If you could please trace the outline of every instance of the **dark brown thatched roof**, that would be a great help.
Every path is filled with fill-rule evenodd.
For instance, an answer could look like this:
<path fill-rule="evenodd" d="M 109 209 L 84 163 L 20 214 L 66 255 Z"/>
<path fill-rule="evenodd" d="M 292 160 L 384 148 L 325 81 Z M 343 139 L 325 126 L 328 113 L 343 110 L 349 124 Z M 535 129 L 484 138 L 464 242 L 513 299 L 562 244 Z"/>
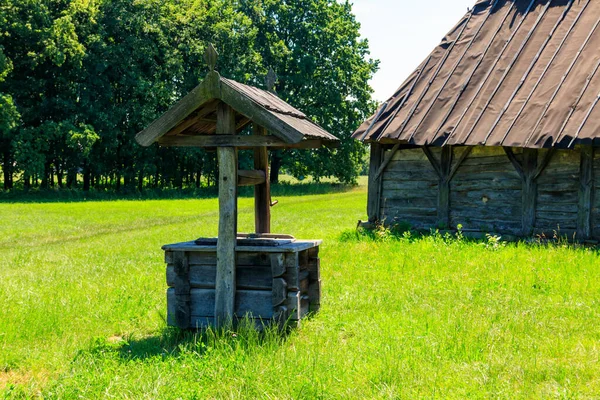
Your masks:
<path fill-rule="evenodd" d="M 305 143 L 310 144 L 306 147 L 316 147 L 337 142 L 338 139 L 310 120 L 307 116 L 272 93 L 222 77 L 217 72 L 210 72 L 202 83 L 181 99 L 158 119 L 136 135 L 137 142 L 146 147 L 157 141 L 166 146 L 177 138 L 204 137 L 214 135 L 216 131 L 217 102 L 224 102 L 236 110 L 236 132 L 231 132 L 232 135 L 239 133 L 251 122 L 255 122 L 267 129 L 272 135 L 287 144 L 294 145 Z"/>
<path fill-rule="evenodd" d="M 578 143 L 591 143 L 600 139 L 600 0 L 485 0 L 478 2 L 448 34 L 443 41 L 381 108 L 354 133 L 355 138 L 370 141 L 440 146 L 445 145 L 480 145 L 540 148 L 553 146 L 570 147 Z"/>

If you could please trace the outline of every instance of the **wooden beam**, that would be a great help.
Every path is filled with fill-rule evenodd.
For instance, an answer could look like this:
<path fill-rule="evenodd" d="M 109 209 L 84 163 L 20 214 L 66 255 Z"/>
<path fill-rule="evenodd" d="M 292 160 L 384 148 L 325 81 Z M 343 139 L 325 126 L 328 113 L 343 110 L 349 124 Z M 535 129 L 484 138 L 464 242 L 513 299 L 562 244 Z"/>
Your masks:
<path fill-rule="evenodd" d="M 220 88 L 220 77 L 218 73 L 213 71 L 206 76 L 205 80 L 180 100 L 170 109 L 145 129 L 137 134 L 135 138 L 138 143 L 143 146 L 149 146 L 162 136 L 175 127 L 203 104 L 219 96 Z"/>
<path fill-rule="evenodd" d="M 179 136 L 165 136 L 159 139 L 158 143 L 162 146 L 200 147 L 265 147 L 269 146 L 284 147 L 288 144 L 274 136 L 238 135 L 230 132 L 235 132 L 235 128 L 228 133 L 213 135 Z"/>
<path fill-rule="evenodd" d="M 525 179 L 523 179 L 522 190 L 522 234 L 525 236 L 532 236 L 535 224 L 535 220 L 537 196 L 537 186 L 535 174 L 538 168 L 537 161 L 538 157 L 538 153 L 537 149 L 523 148 L 523 161 L 521 166 L 524 174 Z"/>
<path fill-rule="evenodd" d="M 237 167 L 238 161 L 236 147 L 218 147 L 219 176 L 219 227 L 217 247 L 217 266 L 215 300 L 215 320 L 217 327 L 233 322 L 234 313 L 236 284 L 236 256 L 235 252 L 237 229 Z M 224 103 L 219 103 L 217 110 L 217 135 L 227 134 L 235 130 L 235 114 L 233 109 Z"/>
<path fill-rule="evenodd" d="M 254 195 L 255 203 L 255 233 L 270 233 L 271 220 L 270 209 L 271 196 L 270 195 L 269 168 L 268 152 L 266 147 L 254 147 L 254 166 L 255 170 L 262 171 L 264 178 L 264 182 L 255 186 L 255 191 Z M 255 124 L 253 126 L 254 135 L 258 137 L 267 137 L 267 131 L 262 126 Z"/>
<path fill-rule="evenodd" d="M 580 181 L 579 190 L 578 211 L 577 234 L 577 238 L 580 240 L 586 240 L 592 238 L 592 206 L 594 186 L 594 177 L 593 173 L 594 163 L 594 150 L 592 146 L 582 146 L 580 150 Z"/>
<path fill-rule="evenodd" d="M 377 176 L 377 173 L 381 163 L 383 153 L 382 146 L 378 143 L 374 142 L 370 144 L 370 161 L 368 183 L 368 192 L 367 213 L 369 222 L 374 223 L 378 221 L 380 211 L 378 208 L 380 193 L 379 187 L 380 187 Z"/>
<path fill-rule="evenodd" d="M 428 146 L 424 146 L 423 145 L 422 149 L 424 153 L 428 159 L 436 174 L 440 180 L 443 176 L 440 163 L 435 159 L 435 157 Z"/>
<path fill-rule="evenodd" d="M 382 163 L 381 162 L 379 166 L 374 177 L 375 180 L 380 179 L 379 178 L 385 169 L 391 161 L 392 160 L 394 155 L 399 148 L 400 147 L 400 143 L 396 143 L 389 153 L 385 158 Z"/>
<path fill-rule="evenodd" d="M 238 170 L 238 186 L 252 186 L 261 185 L 266 182 L 266 176 L 265 171 L 261 170 Z M 263 233 L 268 233 L 266 232 L 260 232 Z"/>
<path fill-rule="evenodd" d="M 438 191 L 438 208 L 437 206 L 438 214 L 438 225 L 442 227 L 449 228 L 450 222 L 450 174 L 452 167 L 452 146 L 444 146 L 442 148 L 441 161 L 439 167 L 440 175 Z"/>
<path fill-rule="evenodd" d="M 284 148 L 304 149 L 324 147 L 336 148 L 340 146 L 339 142 L 324 141 L 319 139 L 312 139 L 304 140 L 298 143 L 286 143 L 276 137 L 271 135 L 262 137 L 255 135 L 239 135 L 229 134 L 222 137 L 214 135 L 178 136 L 164 136 L 157 140 L 160 145 L 166 147 L 198 147 L 207 148 L 228 147 L 233 146 L 241 150 L 246 149 L 253 149 L 257 147 Z"/>
<path fill-rule="evenodd" d="M 191 288 L 189 262 L 187 253 L 183 251 L 175 251 L 173 254 L 173 263 L 175 276 L 174 280 L 175 302 L 175 323 L 178 328 L 182 329 L 186 329 L 190 328 L 191 316 L 191 296 L 190 292 Z"/>

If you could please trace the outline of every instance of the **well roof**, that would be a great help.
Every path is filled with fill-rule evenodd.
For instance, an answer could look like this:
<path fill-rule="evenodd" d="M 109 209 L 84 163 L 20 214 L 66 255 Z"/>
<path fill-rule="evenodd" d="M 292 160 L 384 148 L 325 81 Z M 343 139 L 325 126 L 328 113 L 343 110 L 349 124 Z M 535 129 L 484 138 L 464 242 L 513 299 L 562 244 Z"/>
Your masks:
<path fill-rule="evenodd" d="M 360 126 L 353 136 L 368 141 L 438 146 L 447 145 L 480 145 L 540 148 L 545 147 L 571 147 L 579 143 L 592 143 L 600 140 L 600 0 L 483 0 L 474 6 L 377 112 Z"/>
<path fill-rule="evenodd" d="M 216 130 L 216 120 L 217 104 L 220 100 L 232 107 L 236 112 L 236 131 L 230 134 L 240 133 L 250 122 L 255 122 L 267 129 L 272 135 L 289 144 L 296 144 L 313 139 L 319 139 L 319 143 L 338 142 L 337 138 L 326 131 L 301 112 L 270 92 L 222 77 L 215 71 L 209 73 L 203 82 L 180 100 L 159 118 L 153 122 L 145 129 L 136 135 L 136 139 L 142 146 L 148 146 L 163 137 L 184 136 L 213 135 Z"/>

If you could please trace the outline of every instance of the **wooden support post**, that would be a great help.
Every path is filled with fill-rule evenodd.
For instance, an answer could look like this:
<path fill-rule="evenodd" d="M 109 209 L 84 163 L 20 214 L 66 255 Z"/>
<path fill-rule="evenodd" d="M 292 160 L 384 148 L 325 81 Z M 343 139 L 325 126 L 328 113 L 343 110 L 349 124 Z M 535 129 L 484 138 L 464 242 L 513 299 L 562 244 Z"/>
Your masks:
<path fill-rule="evenodd" d="M 537 192 L 536 173 L 537 167 L 538 151 L 535 149 L 524 148 L 523 152 L 522 169 L 524 176 L 522 183 L 522 234 L 525 236 L 532 236 L 535 223 Z"/>
<path fill-rule="evenodd" d="M 238 166 L 237 149 L 233 147 L 221 147 L 217 149 L 219 168 L 219 226 L 217 248 L 217 268 L 215 302 L 215 326 L 222 326 L 233 321 L 234 313 L 236 282 L 236 261 L 235 255 L 237 227 L 237 184 L 238 180 L 237 173 Z M 219 103 L 217 110 L 217 121 L 216 134 L 227 134 L 235 131 L 235 114 L 233 109 L 224 103 Z"/>
<path fill-rule="evenodd" d="M 256 185 L 254 190 L 255 204 L 255 233 L 271 233 L 270 196 L 269 167 L 268 152 L 266 147 L 256 147 L 254 150 L 254 166 L 255 170 L 265 171 L 265 182 L 259 185 Z M 253 125 L 254 135 L 266 136 L 267 132 L 266 129 L 256 124 Z"/>
<path fill-rule="evenodd" d="M 439 168 L 441 173 L 439 178 L 438 205 L 438 226 L 448 230 L 450 224 L 450 182 L 451 176 L 450 176 L 452 164 L 452 146 L 442 146 L 441 161 Z"/>
<path fill-rule="evenodd" d="M 187 253 L 182 251 L 173 252 L 173 263 L 175 275 L 174 286 L 176 303 L 175 306 L 175 325 L 181 329 L 189 329 L 191 321 L 191 291 L 188 256 Z"/>
<path fill-rule="evenodd" d="M 379 206 L 380 202 L 379 198 L 381 194 L 379 182 L 383 180 L 382 176 L 377 177 L 377 173 L 382 162 L 382 154 L 383 156 L 382 146 L 378 143 L 371 143 L 369 172 L 368 187 L 368 199 L 367 208 L 368 220 L 371 224 L 380 220 L 380 213 Z"/>
<path fill-rule="evenodd" d="M 586 240 L 591 238 L 592 234 L 592 212 L 593 190 L 593 184 L 594 180 L 593 173 L 594 150 L 592 146 L 582 146 L 580 149 L 580 175 L 579 198 L 578 212 L 577 231 L 577 238 L 580 240 Z"/>

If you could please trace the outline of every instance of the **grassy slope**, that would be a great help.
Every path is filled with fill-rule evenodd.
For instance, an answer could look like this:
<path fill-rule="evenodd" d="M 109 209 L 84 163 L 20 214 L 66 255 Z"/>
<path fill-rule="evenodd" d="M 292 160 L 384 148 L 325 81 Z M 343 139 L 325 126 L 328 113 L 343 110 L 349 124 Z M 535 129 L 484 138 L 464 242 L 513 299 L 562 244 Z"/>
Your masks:
<path fill-rule="evenodd" d="M 283 197 L 273 211 L 273 231 L 326 240 L 322 248 L 323 310 L 285 338 L 272 332 L 260 337 L 249 331 L 191 336 L 165 328 L 164 268 L 160 245 L 216 233 L 217 203 L 216 199 L 33 204 L 0 204 L 0 305 L 0 397 L 41 394 L 48 398 L 97 397 L 154 398 L 258 397 L 263 398 L 544 398 L 594 397 L 600 393 L 600 317 L 600 258 L 596 252 L 558 247 L 511 245 L 494 250 L 479 244 L 433 238 L 384 241 L 340 239 L 341 232 L 352 228 L 364 214 L 366 195 L 363 187 L 352 192 L 323 195 Z M 240 199 L 240 231 L 251 231 L 253 218 L 251 199 Z"/>

